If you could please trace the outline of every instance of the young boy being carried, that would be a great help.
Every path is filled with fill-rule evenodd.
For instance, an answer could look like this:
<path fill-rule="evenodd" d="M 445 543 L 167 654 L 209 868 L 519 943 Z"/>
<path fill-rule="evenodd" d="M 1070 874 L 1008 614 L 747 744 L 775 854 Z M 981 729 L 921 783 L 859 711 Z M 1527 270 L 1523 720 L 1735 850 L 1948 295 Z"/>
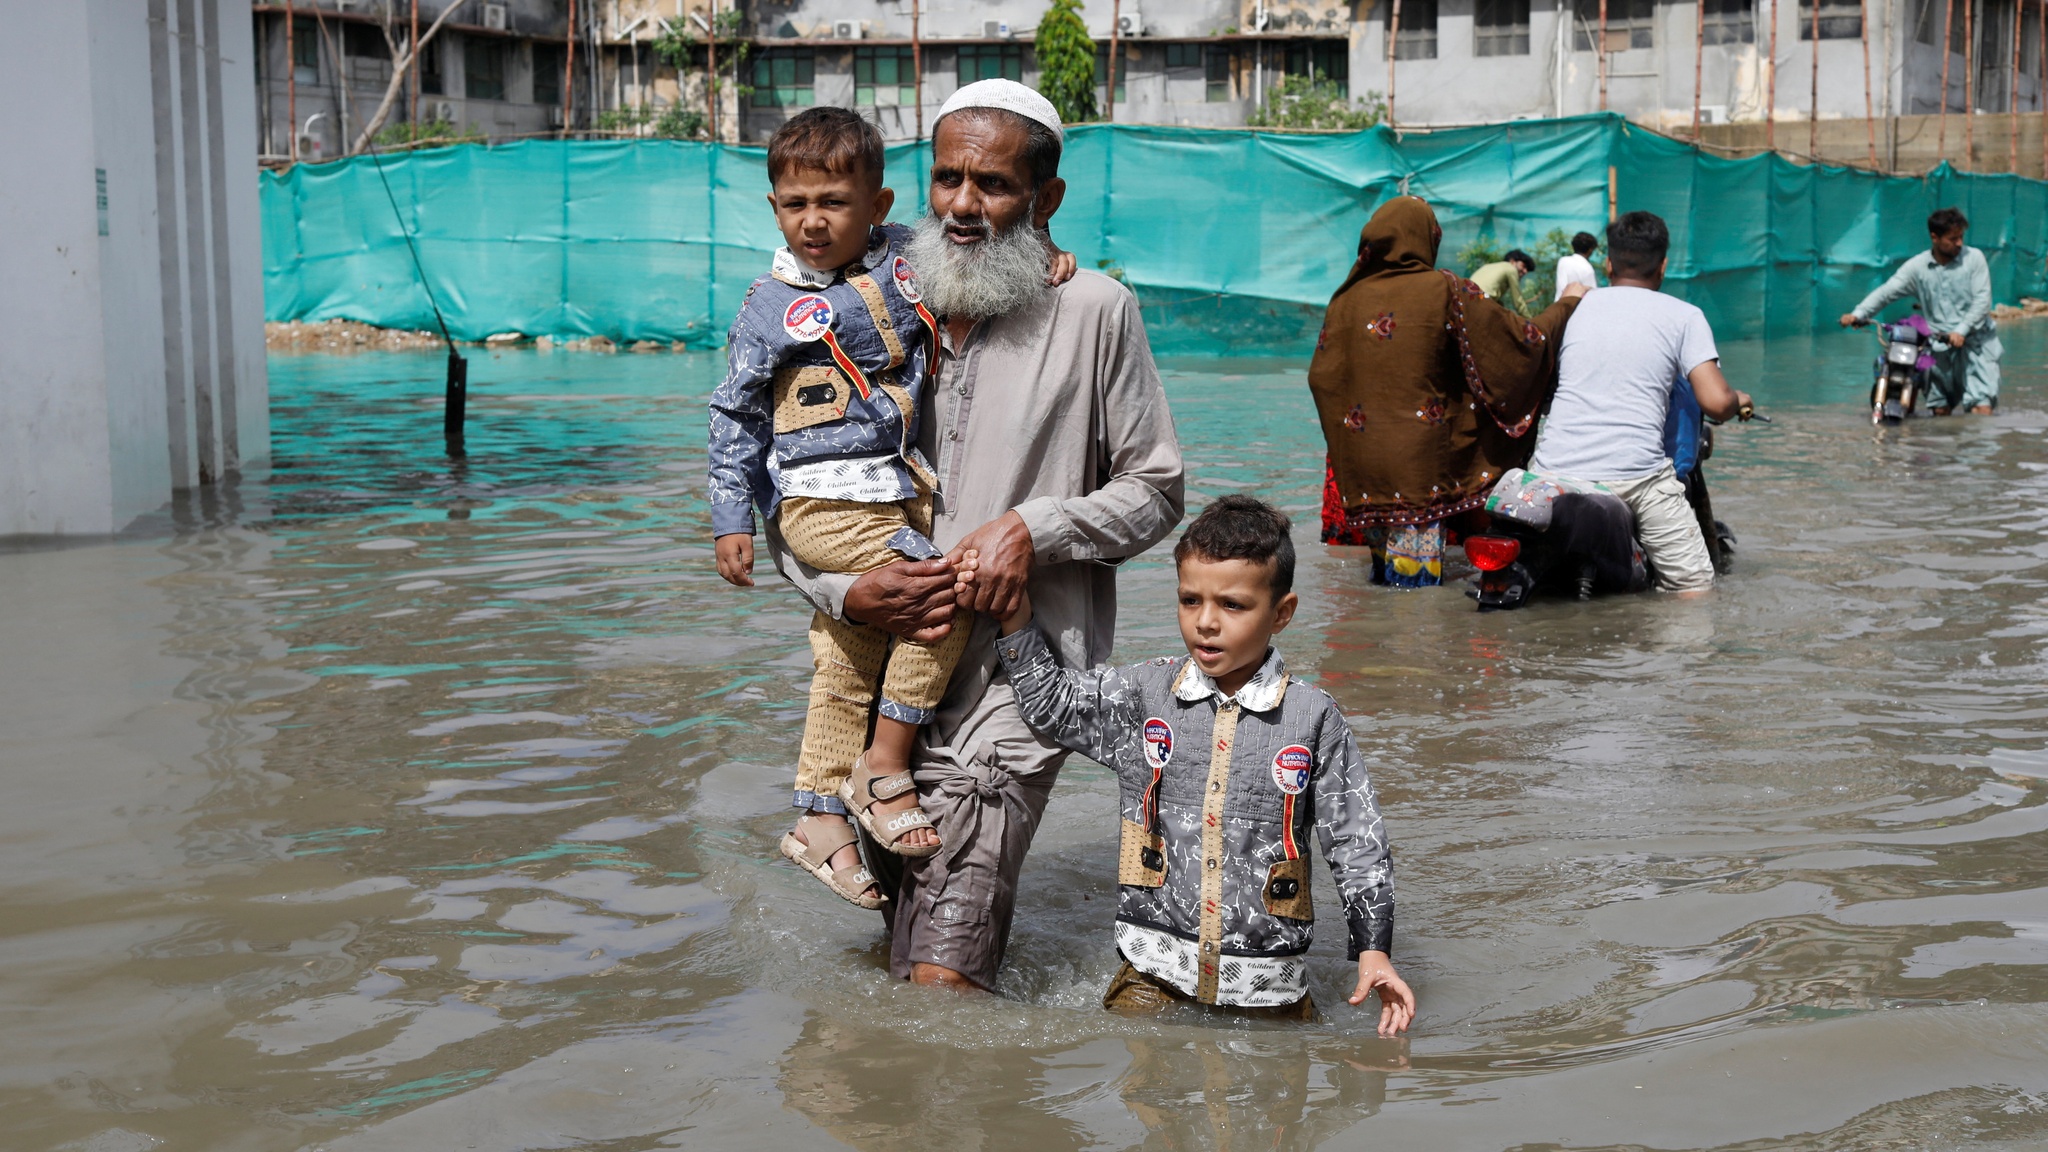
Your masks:
<path fill-rule="evenodd" d="M 710 503 L 718 572 L 734 586 L 752 586 L 754 509 L 774 520 L 795 558 L 820 571 L 862 573 L 901 558 L 939 558 L 929 537 L 935 476 L 916 444 L 919 405 L 937 342 L 937 321 L 922 304 L 915 273 L 901 253 L 909 230 L 886 224 L 894 193 L 883 186 L 884 154 L 880 131 L 850 110 L 816 106 L 785 122 L 768 143 L 769 202 L 787 244 L 775 254 L 770 275 L 752 285 L 729 332 L 728 374 L 709 400 Z M 958 617 L 948 637 L 931 645 L 897 641 L 880 629 L 817 614 L 809 632 L 816 665 L 792 804 L 806 813 L 780 843 L 781 852 L 853 904 L 876 909 L 886 898 L 860 860 L 849 809 L 884 849 L 913 858 L 936 854 L 941 842 L 918 803 L 908 767 L 916 730 L 930 719 L 972 629 Z M 1072 276 L 1073 257 L 1055 250 L 1054 282 Z M 870 747 L 866 736 L 878 686 L 881 698 Z"/>
<path fill-rule="evenodd" d="M 1404 1032 L 1414 1015 L 1415 997 L 1389 960 L 1393 911 L 1391 860 L 1371 781 L 1349 725 L 1328 695 L 1289 676 L 1270 639 L 1290 623 L 1298 602 L 1291 590 L 1294 556 L 1287 517 L 1250 496 L 1227 496 L 1192 522 L 1176 547 L 1180 629 L 1189 654 L 1099 671 L 1063 668 L 1031 620 L 1028 598 L 1005 623 L 997 651 L 1026 719 L 1041 735 L 1111 767 L 1119 776 L 1122 823 L 1116 939 L 1122 962 L 1103 999 L 1106 1009 L 1151 1012 L 1174 1002 L 1193 1002 L 1271 1018 L 1311 1020 L 1317 1015 L 1304 983 L 1313 924 L 1307 842 L 1314 831 L 1338 885 L 1358 974 L 1351 1005 L 1380 990 L 1380 1035 Z"/>

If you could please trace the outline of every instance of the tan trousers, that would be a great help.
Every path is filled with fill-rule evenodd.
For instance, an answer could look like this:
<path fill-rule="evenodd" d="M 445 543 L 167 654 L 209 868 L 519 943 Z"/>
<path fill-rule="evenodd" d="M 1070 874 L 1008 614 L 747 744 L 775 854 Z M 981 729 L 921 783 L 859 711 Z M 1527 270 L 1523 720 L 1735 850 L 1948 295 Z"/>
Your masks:
<path fill-rule="evenodd" d="M 896 639 L 881 629 L 816 613 L 809 632 L 816 667 L 795 785 L 797 792 L 833 798 L 867 743 L 869 714 L 880 691 L 882 715 L 909 723 L 926 724 L 939 702 L 973 630 L 971 618 L 956 617 L 947 637 L 931 645 Z M 929 495 L 893 504 L 854 502 L 802 497 L 784 498 L 778 511 L 779 529 L 790 552 L 803 563 L 823 571 L 861 574 L 903 557 L 888 546 L 889 539 L 906 526 L 924 534 L 931 530 L 932 508 Z"/>

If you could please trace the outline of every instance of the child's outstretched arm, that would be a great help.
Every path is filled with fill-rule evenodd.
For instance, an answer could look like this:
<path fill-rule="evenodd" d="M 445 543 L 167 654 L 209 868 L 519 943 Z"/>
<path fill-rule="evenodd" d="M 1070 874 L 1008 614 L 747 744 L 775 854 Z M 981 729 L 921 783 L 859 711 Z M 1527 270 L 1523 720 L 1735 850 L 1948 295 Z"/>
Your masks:
<path fill-rule="evenodd" d="M 1385 828 L 1367 768 L 1348 723 L 1333 702 L 1329 704 L 1316 743 L 1314 766 L 1314 812 L 1317 834 L 1344 904 L 1351 952 L 1359 965 L 1359 983 L 1348 1000 L 1356 1006 L 1377 988 L 1381 996 L 1380 1035 L 1391 1036 L 1407 1030 L 1417 1008 L 1414 993 L 1399 976 L 1390 959 L 1394 909 L 1391 860 Z"/>
<path fill-rule="evenodd" d="M 1063 667 L 1040 631 L 1032 622 L 1028 593 L 1024 595 L 1017 610 L 1005 619 L 996 643 L 998 658 L 1006 672 L 1024 719 L 1037 734 L 1114 768 L 1114 748 L 1137 727 L 1128 707 L 1137 697 L 1120 668 L 1074 669 Z"/>
<path fill-rule="evenodd" d="M 709 400 L 708 441 L 709 496 L 716 567 L 722 578 L 737 586 L 752 587 L 754 507 L 769 492 L 768 456 L 772 449 L 773 426 L 768 384 L 775 366 L 772 351 L 749 328 L 742 314 L 729 333 L 728 372 Z"/>
<path fill-rule="evenodd" d="M 1359 978 L 1356 987 L 1347 999 L 1354 1006 L 1362 1004 L 1368 994 L 1377 988 L 1381 1002 L 1381 1011 L 1377 1031 L 1381 1037 L 1393 1037 L 1407 1030 L 1415 1015 L 1416 1003 L 1413 991 L 1397 973 L 1387 952 L 1368 950 L 1358 953 Z"/>

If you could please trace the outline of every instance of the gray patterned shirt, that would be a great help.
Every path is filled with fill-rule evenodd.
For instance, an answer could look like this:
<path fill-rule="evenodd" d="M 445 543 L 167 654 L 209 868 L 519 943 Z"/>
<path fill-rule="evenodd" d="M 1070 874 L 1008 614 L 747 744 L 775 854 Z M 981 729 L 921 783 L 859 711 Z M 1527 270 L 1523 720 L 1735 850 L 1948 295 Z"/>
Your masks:
<path fill-rule="evenodd" d="M 922 403 L 933 338 L 919 312 L 916 279 L 899 253 L 909 230 L 893 223 L 874 229 L 869 250 L 856 263 L 836 273 L 805 268 L 785 249 L 777 253 L 772 274 L 752 284 L 728 334 L 728 372 L 709 400 L 709 493 L 714 536 L 754 532 L 754 508 L 773 518 L 783 494 L 891 503 L 914 496 L 912 469 L 932 474 L 917 446 L 917 406 Z M 779 433 L 772 384 L 778 370 L 794 366 L 837 371 L 833 381 L 817 387 L 847 391 L 826 398 L 845 407 L 841 418 Z M 843 351 L 871 380 L 888 374 L 893 341 L 905 357 L 892 376 L 912 400 L 908 414 L 879 386 L 859 396 L 819 332 L 828 328 Z M 869 273 L 880 291 L 891 332 L 885 338 L 849 277 Z"/>
<path fill-rule="evenodd" d="M 1306 837 L 1313 828 L 1337 885 L 1349 930 L 1349 953 L 1390 949 L 1393 917 L 1392 870 L 1385 831 L 1367 770 L 1343 713 L 1325 693 L 1288 676 L 1276 651 L 1236 696 L 1226 696 L 1185 656 L 1093 671 L 1063 667 L 1035 625 L 997 640 L 997 653 L 1028 723 L 1045 737 L 1111 767 L 1118 774 L 1123 832 L 1119 869 L 1119 943 L 1130 962 L 1204 1002 L 1254 1007 L 1300 999 L 1303 957 L 1312 939 Z"/>

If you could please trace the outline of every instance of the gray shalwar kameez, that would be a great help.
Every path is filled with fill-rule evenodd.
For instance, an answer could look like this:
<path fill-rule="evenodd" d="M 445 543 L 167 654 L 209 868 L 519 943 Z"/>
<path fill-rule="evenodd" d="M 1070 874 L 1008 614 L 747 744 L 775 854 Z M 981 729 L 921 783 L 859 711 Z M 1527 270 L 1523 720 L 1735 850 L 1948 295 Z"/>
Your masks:
<path fill-rule="evenodd" d="M 1028 586 L 1037 622 L 1069 667 L 1106 663 L 1112 646 L 1116 611 L 1115 565 L 1163 539 L 1181 519 L 1184 503 L 1183 465 L 1171 417 L 1134 297 L 1113 279 L 1086 270 L 1013 313 L 982 320 L 957 349 L 944 340 L 919 444 L 940 478 L 932 542 L 947 551 L 969 533 L 1015 509 L 1030 532 L 1036 559 Z M 938 964 L 992 988 L 1007 942 L 1020 869 L 1066 751 L 1028 728 L 994 656 L 995 621 L 976 619 L 976 634 L 912 760 L 921 802 L 946 845 L 938 855 L 907 863 L 903 884 L 884 912 L 892 920 L 891 972 L 907 978 L 914 963 Z M 805 570 L 769 532 L 777 567 L 819 610 L 839 619 L 854 576 Z"/>

